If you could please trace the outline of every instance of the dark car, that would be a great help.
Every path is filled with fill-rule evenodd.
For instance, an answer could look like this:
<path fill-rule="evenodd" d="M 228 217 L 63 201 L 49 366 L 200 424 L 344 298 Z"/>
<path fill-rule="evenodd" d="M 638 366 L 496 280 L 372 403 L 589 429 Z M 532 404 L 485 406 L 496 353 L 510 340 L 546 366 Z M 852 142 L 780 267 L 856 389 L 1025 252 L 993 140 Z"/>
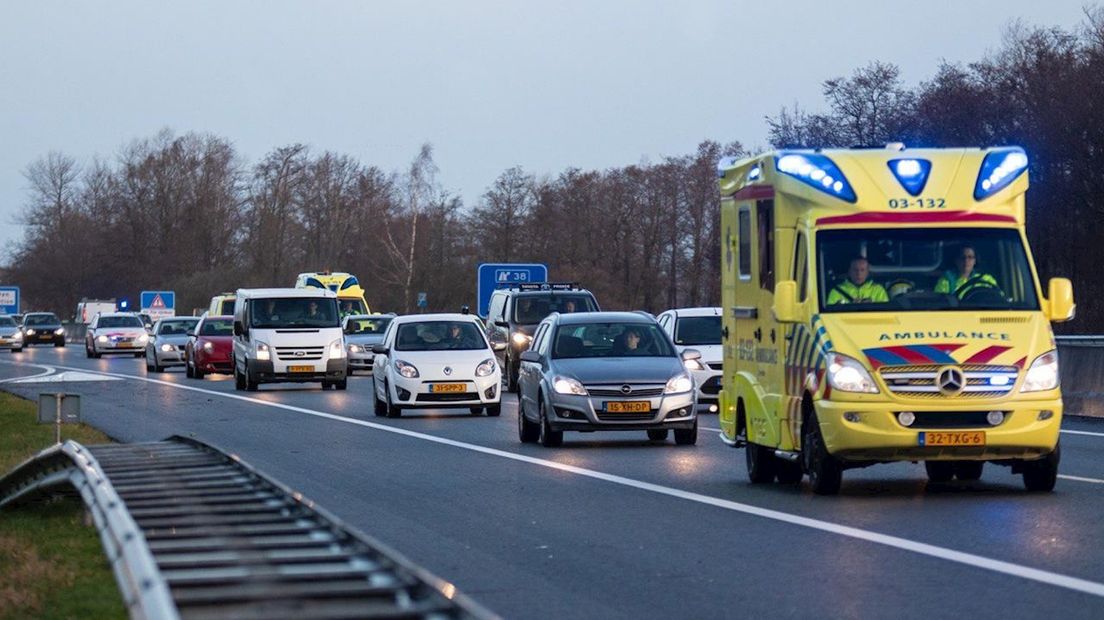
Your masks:
<path fill-rule="evenodd" d="M 594 312 L 601 310 L 593 294 L 575 283 L 545 283 L 512 284 L 494 291 L 490 300 L 487 319 L 487 338 L 492 341 L 506 339 L 508 346 L 502 354 L 503 372 L 507 379 L 507 390 L 516 392 L 521 353 L 529 348 L 536 327 L 544 318 L 555 312 L 567 314 L 579 312 Z"/>
<path fill-rule="evenodd" d="M 520 354 L 522 365 L 519 384 L 519 439 L 525 443 L 538 441 L 546 447 L 561 445 L 564 431 L 592 431 L 596 430 L 645 431 L 652 441 L 664 441 L 672 429 L 678 445 L 693 445 L 697 439 L 696 386 L 684 363 L 701 357 L 697 350 L 687 349 L 680 354 L 671 339 L 654 318 L 642 312 L 596 312 L 581 314 L 552 314 L 538 326 L 531 349 Z"/>
<path fill-rule="evenodd" d="M 204 316 L 190 334 L 188 342 L 185 346 L 185 361 L 186 375 L 192 378 L 201 379 L 208 373 L 229 375 L 233 373 L 232 351 L 233 347 L 233 316 Z"/>
<path fill-rule="evenodd" d="M 56 347 L 65 347 L 65 330 L 57 316 L 48 312 L 34 312 L 24 314 L 22 325 L 25 345 L 40 344 L 52 344 Z"/>

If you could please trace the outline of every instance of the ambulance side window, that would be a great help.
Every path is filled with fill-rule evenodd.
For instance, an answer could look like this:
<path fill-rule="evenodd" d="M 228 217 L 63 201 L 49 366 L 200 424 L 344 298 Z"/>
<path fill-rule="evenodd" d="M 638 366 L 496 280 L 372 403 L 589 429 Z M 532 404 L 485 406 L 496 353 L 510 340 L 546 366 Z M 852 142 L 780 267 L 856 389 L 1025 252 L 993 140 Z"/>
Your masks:
<path fill-rule="evenodd" d="M 798 287 L 798 297 L 799 301 L 803 302 L 807 299 L 808 276 L 807 251 L 804 234 L 799 232 L 796 237 L 794 253 L 793 272 L 792 276 Z"/>
<path fill-rule="evenodd" d="M 761 288 L 773 293 L 775 280 L 774 257 L 773 200 L 762 200 L 757 202 L 757 212 L 759 255 L 759 283 Z"/>
<path fill-rule="evenodd" d="M 738 263 L 739 275 L 741 280 L 750 280 L 751 274 L 751 234 L 750 230 L 751 226 L 750 219 L 751 215 L 749 207 L 741 207 L 739 211 L 738 220 L 738 234 L 739 252 Z"/>

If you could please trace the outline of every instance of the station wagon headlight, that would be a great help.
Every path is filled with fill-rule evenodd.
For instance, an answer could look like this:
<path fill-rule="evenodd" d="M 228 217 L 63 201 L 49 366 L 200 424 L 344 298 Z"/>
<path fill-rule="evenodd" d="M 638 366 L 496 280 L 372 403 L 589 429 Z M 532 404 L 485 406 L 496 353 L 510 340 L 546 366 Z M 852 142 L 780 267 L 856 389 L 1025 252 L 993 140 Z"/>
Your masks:
<path fill-rule="evenodd" d="M 416 378 L 420 376 L 417 368 L 411 364 L 401 360 L 395 360 L 394 365 L 397 372 L 404 378 Z"/>
<path fill-rule="evenodd" d="M 489 358 L 482 361 L 476 368 L 475 373 L 477 377 L 485 377 L 490 375 L 495 371 L 496 366 L 494 358 Z"/>
<path fill-rule="evenodd" d="M 1056 351 L 1052 350 L 1037 357 L 1027 371 L 1021 391 L 1028 392 L 1050 390 L 1057 388 L 1059 384 L 1058 356 Z"/>
<path fill-rule="evenodd" d="M 666 384 L 664 391 L 665 394 L 674 394 L 688 392 L 693 389 L 693 381 L 689 375 L 685 373 L 681 373 L 670 378 Z"/>
<path fill-rule="evenodd" d="M 173 350 L 173 346 L 171 344 L 165 343 L 160 346 L 160 350 L 163 352 L 169 352 Z"/>
<path fill-rule="evenodd" d="M 265 343 L 257 341 L 256 346 L 256 359 L 259 361 L 267 361 L 271 360 L 271 350 L 269 346 Z"/>
<path fill-rule="evenodd" d="M 879 391 L 871 376 L 864 366 L 856 360 L 847 356 L 836 353 L 829 353 L 826 359 L 827 365 L 827 376 L 830 386 L 836 390 L 846 392 L 869 393 L 878 393 Z"/>
<path fill-rule="evenodd" d="M 560 394 L 587 396 L 588 393 L 584 386 L 577 380 L 573 378 L 561 376 L 556 376 L 553 380 L 553 387 L 554 391 Z"/>
<path fill-rule="evenodd" d="M 346 354 L 343 341 L 339 339 L 329 344 L 329 359 L 337 359 L 344 358 Z"/>

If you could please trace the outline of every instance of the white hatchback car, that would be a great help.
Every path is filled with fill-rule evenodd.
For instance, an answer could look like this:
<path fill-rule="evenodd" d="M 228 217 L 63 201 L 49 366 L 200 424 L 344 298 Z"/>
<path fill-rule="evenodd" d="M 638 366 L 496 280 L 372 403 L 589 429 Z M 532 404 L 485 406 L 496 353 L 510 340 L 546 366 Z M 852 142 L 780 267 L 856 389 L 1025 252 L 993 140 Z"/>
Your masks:
<path fill-rule="evenodd" d="M 150 338 L 141 319 L 134 313 L 98 313 L 87 327 L 85 342 L 87 358 L 99 358 L 102 354 L 127 353 L 139 358 L 144 356 L 146 346 Z"/>
<path fill-rule="evenodd" d="M 505 349 L 505 342 L 489 343 L 475 317 L 469 314 L 428 314 L 396 317 L 389 325 L 382 343 L 374 345 L 373 379 L 375 394 L 375 412 L 377 416 L 400 417 L 404 409 L 458 407 L 470 408 L 472 413 L 486 412 L 487 416 L 498 416 L 501 411 L 501 370 L 493 352 Z"/>
<path fill-rule="evenodd" d="M 700 360 L 690 360 L 686 362 L 687 369 L 691 372 L 698 387 L 697 412 L 717 412 L 723 365 L 722 329 L 722 309 L 718 307 L 676 308 L 664 312 L 657 317 L 661 327 L 670 335 L 680 353 L 688 348 L 692 348 L 700 352 L 701 356 Z"/>

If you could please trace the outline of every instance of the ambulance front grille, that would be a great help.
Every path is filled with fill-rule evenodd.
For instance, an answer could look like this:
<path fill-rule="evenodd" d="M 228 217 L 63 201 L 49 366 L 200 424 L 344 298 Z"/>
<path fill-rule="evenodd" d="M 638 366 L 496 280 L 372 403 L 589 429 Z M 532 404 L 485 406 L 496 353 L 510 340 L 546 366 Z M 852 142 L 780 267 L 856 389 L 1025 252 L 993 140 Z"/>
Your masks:
<path fill-rule="evenodd" d="M 966 383 L 960 392 L 947 394 L 938 384 L 939 373 L 946 367 L 933 365 L 884 367 L 879 370 L 879 374 L 889 391 L 894 394 L 910 398 L 929 399 L 962 398 L 978 399 L 999 398 L 1008 395 L 1015 386 L 1019 371 L 1015 366 L 969 364 L 957 367 L 962 371 Z"/>

